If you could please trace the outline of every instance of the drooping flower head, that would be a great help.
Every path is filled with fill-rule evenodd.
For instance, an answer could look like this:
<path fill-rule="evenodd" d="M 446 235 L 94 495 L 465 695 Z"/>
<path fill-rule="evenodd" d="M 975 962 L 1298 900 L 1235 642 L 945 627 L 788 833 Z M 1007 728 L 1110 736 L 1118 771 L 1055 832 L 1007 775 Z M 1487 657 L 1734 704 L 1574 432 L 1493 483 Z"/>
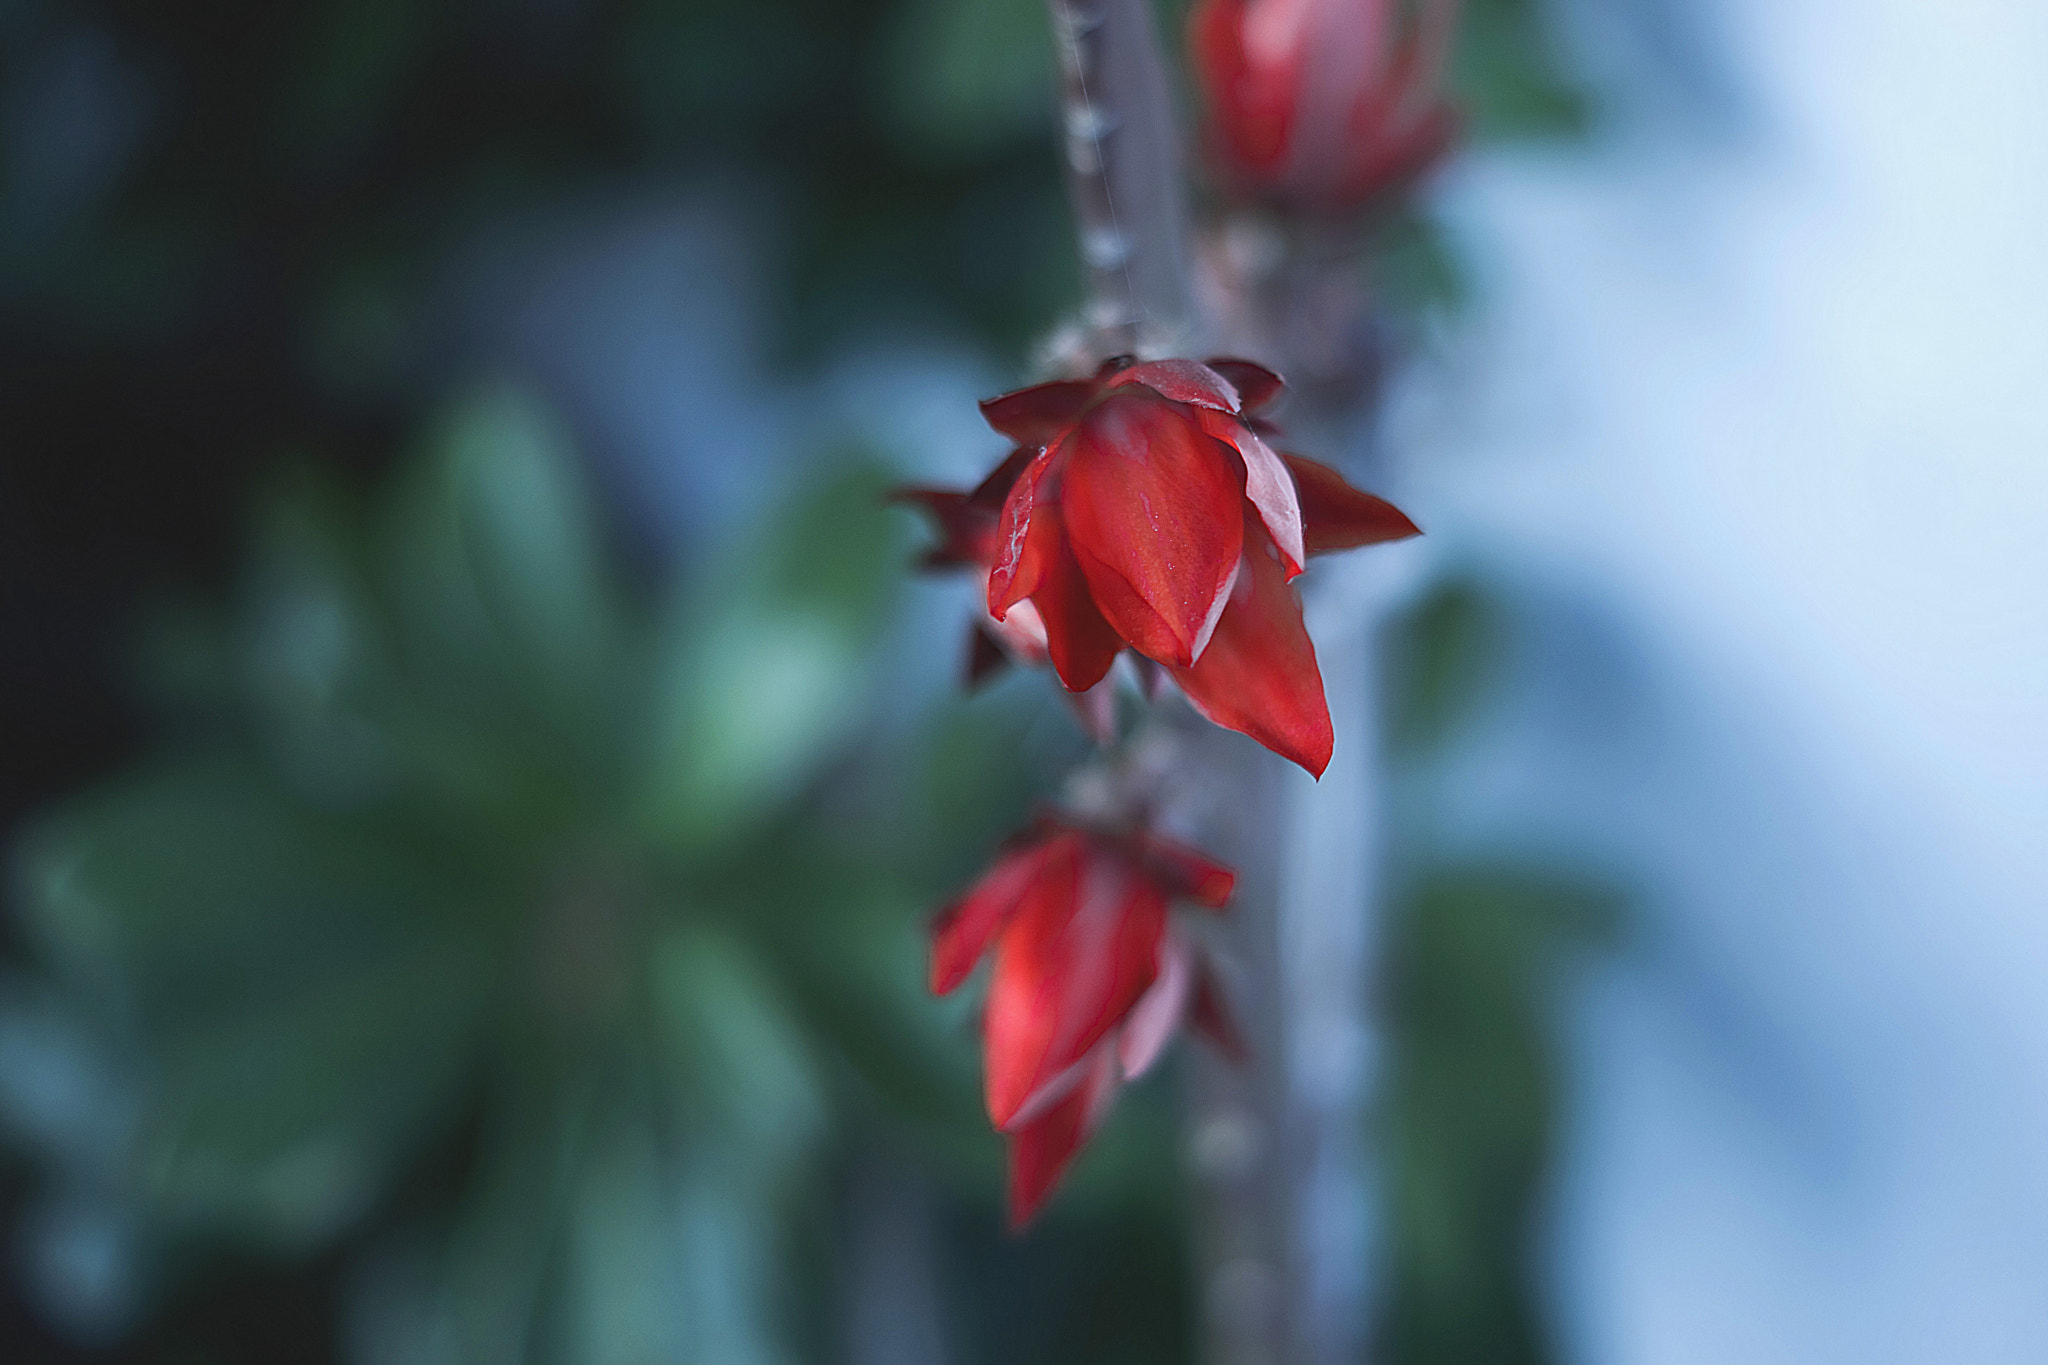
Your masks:
<path fill-rule="evenodd" d="M 1329 761 L 1333 739 L 1320 673 L 1291 583 L 1309 554 L 1416 535 L 1415 525 L 1391 505 L 1349 486 L 1335 470 L 1268 447 L 1258 414 L 1283 388 L 1272 371 L 1242 360 L 1132 362 L 1118 358 L 1090 378 L 1040 384 L 986 401 L 983 414 L 1019 448 L 975 491 L 906 490 L 938 517 L 945 538 L 927 562 L 971 564 L 986 576 L 988 629 L 1012 657 L 1048 660 L 1070 692 L 1095 689 L 1125 647 L 1163 667 L 1202 715 L 1254 738 L 1319 776 Z"/>
<path fill-rule="evenodd" d="M 1017 1227 L 1030 1219 L 1105 1114 L 1118 1086 L 1149 1068 L 1185 1020 L 1235 1054 L 1240 1048 L 1213 970 L 1190 935 L 1174 923 L 1170 905 L 1177 898 L 1220 909 L 1233 893 L 1235 874 L 1206 855 L 1142 829 L 1110 833 L 1047 816 L 1011 843 L 975 885 L 942 911 L 932 925 L 931 988 L 941 995 L 956 989 L 993 948 L 994 963 L 984 1024 L 985 1090 L 990 1121 L 1010 1140 L 1010 1218 Z"/>
<path fill-rule="evenodd" d="M 1439 91 L 1458 0 L 1203 0 L 1189 14 L 1192 67 L 1208 101 L 1208 152 L 1227 188 L 1243 195 L 1325 210 L 1354 207 L 1411 181 L 1434 163 L 1455 140 L 1459 119 Z"/>

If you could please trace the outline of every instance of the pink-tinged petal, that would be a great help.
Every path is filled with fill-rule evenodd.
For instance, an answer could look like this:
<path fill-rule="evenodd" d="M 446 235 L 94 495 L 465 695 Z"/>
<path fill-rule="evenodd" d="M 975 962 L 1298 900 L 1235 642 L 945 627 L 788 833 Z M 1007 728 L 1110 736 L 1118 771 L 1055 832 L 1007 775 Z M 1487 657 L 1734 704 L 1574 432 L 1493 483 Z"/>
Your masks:
<path fill-rule="evenodd" d="M 1241 1062 L 1249 1056 L 1249 1049 L 1228 1002 L 1219 976 L 1211 962 L 1204 959 L 1197 966 L 1193 1002 L 1189 1017 L 1190 1026 L 1232 1061 Z"/>
<path fill-rule="evenodd" d="M 1004 620 L 1011 605 L 1033 593 L 1059 537 L 1057 528 L 1031 535 L 1039 487 L 1050 471 L 1058 447 L 1050 448 L 1036 456 L 1014 483 L 1003 504 L 991 548 L 987 603 L 989 614 L 997 621 Z"/>
<path fill-rule="evenodd" d="M 1190 12 L 1188 38 L 1189 61 L 1210 102 L 1209 137 L 1212 152 L 1245 188 L 1274 180 L 1285 171 L 1301 73 L 1299 45 L 1285 41 L 1260 43 L 1259 61 L 1253 61 L 1247 47 L 1248 6 L 1245 0 L 1202 0 Z"/>
<path fill-rule="evenodd" d="M 1254 362 L 1235 358 L 1211 358 L 1206 363 L 1208 367 L 1229 381 L 1239 395 L 1241 413 L 1247 416 L 1256 413 L 1277 399 L 1285 387 L 1284 380 L 1273 371 Z"/>
<path fill-rule="evenodd" d="M 1353 110 L 1348 142 L 1351 153 L 1338 193 L 1354 202 L 1401 189 L 1428 169 L 1456 142 L 1462 120 L 1454 108 L 1436 97 L 1452 42 L 1458 8 L 1456 0 L 1436 0 L 1422 6 L 1383 79 Z"/>
<path fill-rule="evenodd" d="M 1085 733 L 1100 746 L 1107 747 L 1115 742 L 1117 734 L 1117 715 L 1115 689 L 1113 682 L 1104 680 L 1085 691 L 1066 693 L 1072 710 Z"/>
<path fill-rule="evenodd" d="M 1280 553 L 1290 579 L 1302 572 L 1306 556 L 1303 537 L 1303 516 L 1297 497 L 1295 481 L 1283 459 L 1241 420 L 1222 414 L 1203 412 L 1200 416 L 1204 429 L 1240 454 L 1245 470 L 1245 498 L 1252 504 Z"/>
<path fill-rule="evenodd" d="M 1261 532 L 1248 528 L 1244 568 L 1207 650 L 1192 667 L 1173 667 L 1173 676 L 1196 709 L 1214 723 L 1247 735 L 1320 777 L 1333 751 L 1333 734 L 1313 645 L 1303 625 L 1300 606 L 1286 580 L 1284 570 Z"/>
<path fill-rule="evenodd" d="M 1097 686 L 1106 676 L 1125 643 L 1097 608 L 1087 581 L 1065 535 L 1061 507 L 1055 502 L 1036 508 L 1031 538 L 1045 537 L 1044 564 L 1029 602 L 1042 621 L 1047 652 L 1062 683 L 1070 692 L 1081 693 Z M 1010 609 L 1013 619 L 1026 604 L 1018 603 Z"/>
<path fill-rule="evenodd" d="M 1178 935 L 1169 932 L 1162 942 L 1159 954 L 1159 975 L 1149 990 L 1137 1001 L 1117 1037 L 1118 1062 L 1125 1080 L 1133 1080 L 1143 1075 L 1159 1057 L 1185 1017 L 1193 985 L 1194 971 L 1191 951 Z"/>
<path fill-rule="evenodd" d="M 1104 382 L 1105 389 L 1111 390 L 1128 385 L 1140 385 L 1171 401 L 1233 413 L 1240 411 L 1241 401 L 1239 393 L 1229 380 L 1206 364 L 1183 358 L 1135 364 L 1111 374 Z"/>
<path fill-rule="evenodd" d="M 1034 1217 L 1084 1143 L 1100 1125 L 1116 1089 L 1116 1064 L 1110 1049 L 1102 1046 L 1089 1060 L 1085 1077 L 1056 1103 L 1028 1124 L 1011 1131 L 1009 1143 L 1009 1219 L 1012 1230 L 1021 1230 Z"/>
<path fill-rule="evenodd" d="M 1120 1023 L 1156 976 L 1167 906 L 1165 897 L 1122 856 L 1091 846 L 1069 862 L 1072 874 L 1055 877 L 1055 858 L 1050 855 L 1028 901 L 1014 914 L 998 940 L 985 1024 L 985 1080 L 990 1117 L 997 1128 L 1009 1128 L 1041 1090 L 1055 1083 Z"/>
<path fill-rule="evenodd" d="M 929 978 L 930 989 L 937 995 L 948 994 L 970 975 L 990 943 L 1031 892 L 1045 868 L 1047 857 L 1059 841 L 1036 840 L 1005 852 L 968 891 L 940 911 L 931 924 L 932 945 Z"/>
<path fill-rule="evenodd" d="M 1092 380 L 1063 380 L 1031 386 L 982 401 L 979 408 L 990 426 L 1023 447 L 1040 448 L 1053 443 L 1080 418 L 1097 395 L 1099 386 Z"/>
<path fill-rule="evenodd" d="M 1303 518 L 1304 542 L 1310 555 L 1406 538 L 1420 534 L 1419 528 L 1392 504 L 1351 486 L 1336 469 L 1289 453 L 1283 457 L 1294 478 Z"/>
<path fill-rule="evenodd" d="M 1047 661 L 1049 654 L 1046 626 L 1036 606 L 1028 599 L 1011 603 L 1001 620 L 985 615 L 979 624 L 984 631 L 988 632 L 1012 659 L 1030 665 L 1037 665 Z M 988 574 L 983 574 L 984 596 Z"/>
<path fill-rule="evenodd" d="M 1425 175 L 1454 148 L 1463 130 L 1463 118 L 1453 106 L 1441 105 L 1428 111 L 1415 125 L 1397 133 L 1385 134 L 1377 141 L 1361 146 L 1362 154 L 1347 175 L 1339 196 L 1359 202 L 1405 189 Z"/>
<path fill-rule="evenodd" d="M 1243 466 L 1180 407 L 1127 391 L 1103 401 L 1059 449 L 1066 455 L 1060 496 L 1068 537 L 1100 612 L 1128 643 L 1161 662 L 1188 664 L 1201 652 L 1234 576 L 1243 541 Z"/>
<path fill-rule="evenodd" d="M 1211 858 L 1199 849 L 1143 831 L 1137 838 L 1138 848 L 1149 870 L 1158 877 L 1173 895 L 1190 899 L 1210 908 L 1222 908 L 1234 892 L 1236 875 L 1233 869 Z"/>

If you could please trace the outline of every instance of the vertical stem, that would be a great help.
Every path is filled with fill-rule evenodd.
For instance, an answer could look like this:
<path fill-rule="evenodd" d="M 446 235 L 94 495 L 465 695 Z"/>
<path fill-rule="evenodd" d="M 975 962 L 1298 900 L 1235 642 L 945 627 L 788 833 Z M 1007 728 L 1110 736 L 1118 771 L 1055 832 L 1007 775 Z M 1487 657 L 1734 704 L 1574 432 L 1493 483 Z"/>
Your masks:
<path fill-rule="evenodd" d="M 1196 1048 L 1186 1062 L 1187 1151 L 1193 1192 L 1194 1249 L 1205 1365 L 1281 1365 L 1292 1360 L 1298 1260 L 1290 1244 L 1290 1142 L 1286 1069 L 1287 1025 L 1280 997 L 1279 914 L 1283 873 L 1282 815 L 1293 776 L 1282 762 L 1236 735 L 1194 723 L 1179 774 L 1184 805 L 1208 808 L 1186 822 L 1202 828 L 1205 844 L 1236 867 L 1239 877 L 1228 920 L 1216 927 L 1232 976 L 1231 1001 L 1248 1053 L 1236 1064 Z"/>
<path fill-rule="evenodd" d="M 1306 601 L 1334 725 L 1342 738 L 1329 769 L 1313 792 L 1297 786 L 1288 819 L 1279 902 L 1277 971 L 1285 1036 L 1286 1128 L 1292 1139 L 1287 1196 L 1295 1272 L 1290 1276 L 1293 1359 L 1301 1365 L 1352 1365 L 1369 1358 L 1370 1290 L 1377 1278 L 1376 1211 L 1381 1193 L 1372 1181 L 1367 1112 L 1381 1065 L 1369 993 L 1382 934 L 1379 694 L 1373 646 L 1390 588 L 1383 561 L 1331 563 Z"/>
<path fill-rule="evenodd" d="M 1354 1365 L 1365 1347 L 1371 1216 L 1363 1126 L 1372 1039 L 1363 998 L 1374 932 L 1368 911 L 1375 880 L 1374 728 L 1368 627 L 1336 630 L 1328 671 L 1341 748 L 1323 790 L 1251 742 L 1180 715 L 1157 718 L 1178 735 L 1164 803 L 1181 807 L 1181 825 L 1239 868 L 1238 896 L 1222 934 L 1241 973 L 1234 1001 L 1252 1055 L 1240 1066 L 1196 1053 L 1188 1068 L 1188 1138 L 1206 1365 Z M 1195 318 L 1187 266 L 1185 188 L 1177 119 L 1147 0 L 1048 0 L 1059 61 L 1062 153 L 1088 287 L 1086 361 L 1126 352 L 1215 354 L 1245 347 L 1262 327 Z M 1338 411 L 1356 391 L 1296 414 L 1353 431 L 1359 413 Z M 1297 363 L 1283 331 L 1267 360 Z M 1370 616 L 1370 603 L 1351 591 L 1340 600 Z"/>
<path fill-rule="evenodd" d="M 1096 357 L 1174 345 L 1191 325 L 1185 262 L 1185 207 L 1177 120 L 1147 0 L 1048 0 L 1060 72 L 1061 145 L 1082 260 L 1087 273 L 1089 348 Z"/>

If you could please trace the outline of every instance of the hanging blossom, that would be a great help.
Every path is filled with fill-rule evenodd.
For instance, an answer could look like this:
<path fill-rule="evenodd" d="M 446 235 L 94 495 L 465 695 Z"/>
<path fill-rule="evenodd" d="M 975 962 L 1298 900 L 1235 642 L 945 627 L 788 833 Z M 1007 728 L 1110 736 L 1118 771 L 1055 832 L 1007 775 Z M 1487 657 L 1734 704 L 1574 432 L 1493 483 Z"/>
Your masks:
<path fill-rule="evenodd" d="M 1108 831 L 1053 814 L 1013 840 L 975 884 L 939 914 L 932 925 L 931 988 L 941 995 L 955 990 L 992 949 L 994 960 L 984 1022 L 985 1093 L 990 1121 L 1009 1139 L 1009 1219 L 1019 1228 L 1033 1216 L 1106 1112 L 1119 1086 L 1149 1069 L 1185 1021 L 1234 1057 L 1243 1051 L 1208 957 L 1170 909 L 1177 898 L 1220 910 L 1234 890 L 1235 873 L 1200 852 L 1139 827 Z"/>
<path fill-rule="evenodd" d="M 983 402 L 985 419 L 1019 447 L 975 490 L 906 489 L 898 495 L 932 511 L 944 537 L 926 564 L 971 567 L 985 584 L 986 619 L 978 627 L 974 674 L 1000 658 L 1050 663 L 1067 690 L 1107 701 L 1101 687 L 1119 653 L 1127 648 L 1168 675 L 1205 718 L 1251 737 L 1320 777 L 1331 756 L 1333 736 L 1319 668 L 1291 583 L 1309 555 L 1413 536 L 1418 528 L 1391 504 L 1352 487 L 1330 467 L 1270 448 L 1261 414 L 1284 388 L 1277 374 L 1248 361 L 1226 359 L 1136 363 L 1116 357 L 1089 379 L 1043 383 Z"/>
<path fill-rule="evenodd" d="M 1430 168 L 1453 144 L 1460 124 L 1456 110 L 1440 95 L 1443 70 L 1458 7 L 1454 0 L 1201 0 L 1189 16 L 1189 44 L 1194 73 L 1207 98 L 1207 153 L 1229 189 L 1238 194 L 1323 210 L 1349 209 L 1405 185 Z"/>

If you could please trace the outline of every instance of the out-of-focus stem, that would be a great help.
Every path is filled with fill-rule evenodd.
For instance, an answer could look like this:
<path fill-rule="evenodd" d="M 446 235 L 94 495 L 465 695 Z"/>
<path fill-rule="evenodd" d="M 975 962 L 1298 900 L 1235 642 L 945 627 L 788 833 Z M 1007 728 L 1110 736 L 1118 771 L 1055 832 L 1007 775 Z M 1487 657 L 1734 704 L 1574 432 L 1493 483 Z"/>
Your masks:
<path fill-rule="evenodd" d="M 1060 71 L 1061 148 L 1088 288 L 1088 348 L 1097 356 L 1173 347 L 1190 329 L 1186 267 L 1184 194 L 1177 122 L 1147 0 L 1048 0 Z"/>
<path fill-rule="evenodd" d="M 1330 670 L 1341 747 L 1327 791 L 1306 792 L 1306 778 L 1248 740 L 1200 722 L 1182 708 L 1155 714 L 1148 723 L 1160 766 L 1139 784 L 1156 793 L 1167 824 L 1235 864 L 1241 874 L 1232 913 L 1219 929 L 1239 973 L 1233 1000 L 1251 1055 L 1239 1066 L 1197 1052 L 1188 1072 L 1188 1138 L 1205 1365 L 1352 1365 L 1362 1349 L 1370 1219 L 1361 1115 L 1371 1043 L 1361 998 L 1373 934 L 1365 919 L 1374 868 L 1368 644 L 1363 631 L 1341 632 Z M 1184 174 L 1176 115 L 1148 0 L 1049 0 L 1061 77 L 1061 145 L 1088 287 L 1087 334 L 1077 368 L 1116 353 L 1245 354 L 1287 367 L 1307 358 L 1245 313 L 1225 305 L 1197 318 L 1189 283 Z M 1312 411 L 1346 404 L 1333 394 L 1305 396 L 1317 425 L 1355 430 L 1356 412 Z M 1260 291 L 1265 281 L 1242 278 L 1223 294 Z"/>

